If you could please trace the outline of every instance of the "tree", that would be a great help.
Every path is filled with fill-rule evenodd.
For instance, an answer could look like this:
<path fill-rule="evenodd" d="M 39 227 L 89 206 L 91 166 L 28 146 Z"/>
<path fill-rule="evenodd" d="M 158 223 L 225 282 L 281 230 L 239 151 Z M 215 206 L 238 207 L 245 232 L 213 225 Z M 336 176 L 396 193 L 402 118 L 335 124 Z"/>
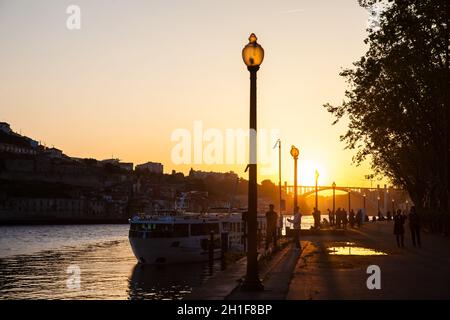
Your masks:
<path fill-rule="evenodd" d="M 345 93 L 345 100 L 340 106 L 325 105 L 326 109 L 336 117 L 334 124 L 344 117 L 349 119 L 348 131 L 340 137 L 346 144 L 346 148 L 357 150 L 353 160 L 358 164 L 370 158 L 372 167 L 376 173 L 386 175 L 393 183 L 406 189 L 416 206 L 423 212 L 450 212 L 450 140 L 450 108 L 449 29 L 449 0 L 397 0 L 393 1 L 371 0 L 359 0 L 360 5 L 370 10 L 376 5 L 384 8 L 379 17 L 378 24 L 367 28 L 368 36 L 365 41 L 369 48 L 365 55 L 354 63 L 354 68 L 344 70 L 341 74 L 348 82 L 349 88 Z"/>

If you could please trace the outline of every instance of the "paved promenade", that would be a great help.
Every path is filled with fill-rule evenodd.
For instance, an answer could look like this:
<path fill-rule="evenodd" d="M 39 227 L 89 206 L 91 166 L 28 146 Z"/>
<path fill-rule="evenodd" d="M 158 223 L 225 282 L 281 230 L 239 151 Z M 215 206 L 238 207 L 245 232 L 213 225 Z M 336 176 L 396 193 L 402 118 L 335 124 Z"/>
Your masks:
<path fill-rule="evenodd" d="M 265 291 L 257 293 L 244 293 L 237 287 L 245 274 L 245 259 L 225 272 L 217 274 L 201 288 L 194 291 L 187 299 L 280 299 L 303 300 L 326 299 L 450 299 L 450 239 L 437 235 L 422 233 L 422 248 L 413 248 L 408 231 L 406 227 L 405 248 L 397 248 L 393 231 L 393 222 L 366 223 L 361 229 L 350 230 L 343 234 L 304 235 L 302 239 L 303 250 L 301 254 L 290 245 L 273 255 L 272 259 L 262 262 L 260 275 L 264 282 Z M 378 265 L 381 271 L 381 290 L 368 290 L 366 282 L 369 275 L 366 271 L 369 265 Z M 349 246 L 351 255 L 330 255 L 330 248 Z M 354 247 L 361 247 L 385 253 L 385 255 L 358 255 Z"/>
<path fill-rule="evenodd" d="M 290 283 L 286 299 L 435 299 L 450 299 L 450 239 L 437 235 L 423 234 L 422 249 L 412 247 L 409 233 L 405 233 L 405 248 L 397 248 L 393 232 L 393 222 L 366 223 L 362 229 L 349 232 L 347 237 L 335 238 L 322 237 L 310 238 L 311 245 L 302 255 L 298 261 Z M 348 241 L 360 246 L 384 252 L 388 255 L 349 256 L 343 255 L 331 255 L 326 252 L 326 248 L 343 243 L 340 241 Z M 369 265 L 378 265 L 381 270 L 381 290 L 368 290 L 366 283 L 368 276 L 366 272 Z"/>

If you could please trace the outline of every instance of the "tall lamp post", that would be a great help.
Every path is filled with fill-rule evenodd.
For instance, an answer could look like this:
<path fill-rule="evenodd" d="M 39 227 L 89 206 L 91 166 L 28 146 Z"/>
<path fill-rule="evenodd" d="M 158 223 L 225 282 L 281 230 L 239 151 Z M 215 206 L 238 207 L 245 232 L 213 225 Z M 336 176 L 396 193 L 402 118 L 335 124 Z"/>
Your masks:
<path fill-rule="evenodd" d="M 380 199 L 381 199 L 379 195 L 377 198 L 377 211 L 378 209 L 377 213 L 378 217 L 380 214 Z"/>
<path fill-rule="evenodd" d="M 294 213 L 298 205 L 297 202 L 297 163 L 299 155 L 299 149 L 292 145 L 291 148 L 290 153 L 294 160 L 294 209 Z"/>
<path fill-rule="evenodd" d="M 392 199 L 392 215 L 395 215 L 395 199 Z"/>
<path fill-rule="evenodd" d="M 279 161 L 279 223 L 278 236 L 281 237 L 281 232 L 283 223 L 282 214 L 282 196 L 281 177 L 281 141 L 282 140 L 278 139 L 274 147 L 275 149 L 278 145 Z"/>
<path fill-rule="evenodd" d="M 333 195 L 333 216 L 335 213 L 335 195 L 336 183 L 334 182 L 332 183 Z"/>
<path fill-rule="evenodd" d="M 247 267 L 247 271 L 245 279 L 242 285 L 242 290 L 253 291 L 262 291 L 264 288 L 259 277 L 257 255 L 257 151 L 256 139 L 257 125 L 256 81 L 256 76 L 264 57 L 264 50 L 257 42 L 257 37 L 252 33 L 249 38 L 249 43 L 242 49 L 242 57 L 250 74 L 250 162 L 248 166 L 249 172 L 248 197 L 248 212 L 247 216 L 248 236 Z"/>
<path fill-rule="evenodd" d="M 318 180 L 319 174 L 318 170 L 315 170 L 315 205 L 317 212 L 318 210 Z"/>
<path fill-rule="evenodd" d="M 348 210 L 350 214 L 351 208 L 351 189 L 348 189 Z"/>

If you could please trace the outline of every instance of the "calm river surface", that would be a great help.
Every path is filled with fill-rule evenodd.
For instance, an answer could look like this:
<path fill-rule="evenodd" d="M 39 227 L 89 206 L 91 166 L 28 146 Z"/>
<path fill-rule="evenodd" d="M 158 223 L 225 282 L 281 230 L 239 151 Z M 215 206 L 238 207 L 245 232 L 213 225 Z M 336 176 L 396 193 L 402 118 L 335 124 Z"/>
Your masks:
<path fill-rule="evenodd" d="M 194 287 L 199 285 L 209 276 L 209 267 L 205 264 L 196 264 L 177 266 L 142 266 L 137 264 L 128 241 L 128 225 L 74 225 L 70 226 L 0 226 L 0 299 L 180 299 Z M 80 288 L 73 288 L 68 281 L 73 274 L 73 265 L 80 270 Z M 216 270 L 221 266 L 215 266 Z"/>
<path fill-rule="evenodd" d="M 209 277 L 209 268 L 207 264 L 191 264 L 160 266 L 146 266 L 138 265 L 128 241 L 128 224 L 124 225 L 67 225 L 45 226 L 0 226 L 0 299 L 180 299 L 195 287 L 200 285 Z M 74 287 L 68 283 L 75 269 L 80 271 L 79 286 Z M 311 217 L 305 216 L 302 220 L 302 228 L 308 229 L 312 223 Z M 215 271 L 221 269 L 218 262 L 214 267 Z"/>

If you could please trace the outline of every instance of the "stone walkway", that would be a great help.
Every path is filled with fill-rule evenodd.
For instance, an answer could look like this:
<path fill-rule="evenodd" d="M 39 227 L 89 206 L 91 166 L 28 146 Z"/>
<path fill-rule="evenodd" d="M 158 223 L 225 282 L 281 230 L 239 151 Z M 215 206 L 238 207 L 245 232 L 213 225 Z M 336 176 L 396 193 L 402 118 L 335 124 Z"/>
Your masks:
<path fill-rule="evenodd" d="M 202 287 L 195 290 L 187 299 L 278 300 L 347 299 L 450 299 L 450 239 L 437 235 L 423 234 L 422 249 L 412 247 L 408 232 L 405 236 L 405 248 L 397 248 L 393 231 L 393 222 L 377 222 L 367 223 L 360 229 L 349 230 L 345 233 L 324 233 L 319 235 L 311 233 L 302 237 L 302 245 L 304 249 L 301 254 L 290 245 L 273 255 L 272 259 L 260 263 L 260 274 L 266 289 L 262 292 L 242 292 L 238 285 L 245 275 L 245 258 L 223 272 L 217 274 Z M 385 255 L 330 255 L 329 247 L 348 246 L 364 247 L 385 253 Z M 366 268 L 371 265 L 379 266 L 381 273 L 381 290 L 369 290 L 366 283 L 369 275 Z"/>

